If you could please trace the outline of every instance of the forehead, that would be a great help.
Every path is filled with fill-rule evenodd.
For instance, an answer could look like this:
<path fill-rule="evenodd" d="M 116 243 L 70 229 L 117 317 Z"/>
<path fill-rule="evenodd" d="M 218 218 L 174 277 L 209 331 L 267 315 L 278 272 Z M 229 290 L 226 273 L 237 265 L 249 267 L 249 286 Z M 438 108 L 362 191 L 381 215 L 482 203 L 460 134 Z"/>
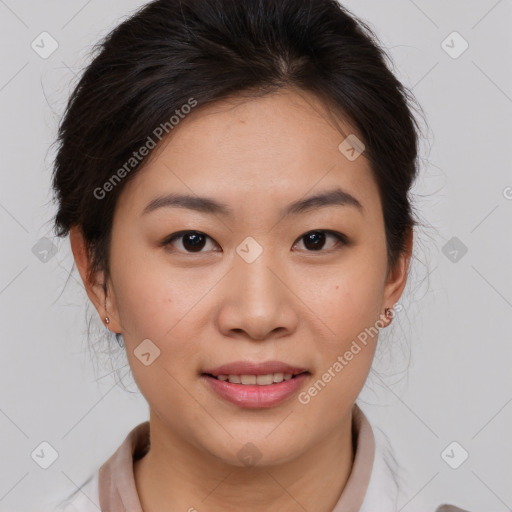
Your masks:
<path fill-rule="evenodd" d="M 348 159 L 339 149 L 340 143 L 354 132 L 351 126 L 338 118 L 336 127 L 322 103 L 314 96 L 303 91 L 284 90 L 259 97 L 237 97 L 198 107 L 182 120 L 163 141 L 149 161 L 125 187 L 119 201 L 126 201 L 142 210 L 147 202 L 163 192 L 176 192 L 214 197 L 228 204 L 240 203 L 242 197 L 245 206 L 250 198 L 272 204 L 285 198 L 293 200 L 314 192 L 340 186 L 369 206 L 379 200 L 378 192 L 369 163 L 364 154 L 354 160 Z"/>

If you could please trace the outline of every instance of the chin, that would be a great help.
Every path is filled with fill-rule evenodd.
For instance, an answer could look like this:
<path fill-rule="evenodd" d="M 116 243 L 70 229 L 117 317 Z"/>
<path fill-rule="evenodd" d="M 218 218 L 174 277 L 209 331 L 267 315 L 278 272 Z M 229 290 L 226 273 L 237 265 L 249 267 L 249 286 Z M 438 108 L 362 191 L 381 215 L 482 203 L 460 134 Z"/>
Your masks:
<path fill-rule="evenodd" d="M 272 467 L 292 461 L 301 455 L 304 450 L 304 440 L 296 438 L 291 446 L 289 443 L 290 435 L 283 435 L 267 436 L 266 429 L 263 434 L 261 431 L 254 435 L 248 435 L 246 432 L 239 434 L 231 429 L 230 434 L 234 437 L 229 437 L 216 441 L 210 437 L 204 446 L 205 450 L 218 459 L 227 465 L 243 468 L 257 468 L 262 469 L 266 467 Z M 269 433 L 273 430 L 269 428 Z M 209 446 L 213 442 L 214 444 Z"/>

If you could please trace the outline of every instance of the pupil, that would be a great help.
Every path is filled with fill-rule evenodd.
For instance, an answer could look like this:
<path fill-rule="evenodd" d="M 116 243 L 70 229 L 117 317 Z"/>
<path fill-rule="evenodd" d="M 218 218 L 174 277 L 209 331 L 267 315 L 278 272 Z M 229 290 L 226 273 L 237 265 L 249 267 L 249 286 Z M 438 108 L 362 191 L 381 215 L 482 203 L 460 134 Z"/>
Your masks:
<path fill-rule="evenodd" d="M 183 237 L 183 244 L 186 249 L 190 249 L 195 252 L 199 251 L 203 248 L 204 244 L 204 239 L 201 234 L 195 233 L 189 233 Z"/>
<path fill-rule="evenodd" d="M 319 232 L 313 232 L 305 236 L 306 238 L 305 246 L 309 249 L 318 250 L 322 248 L 325 242 L 325 233 Z"/>

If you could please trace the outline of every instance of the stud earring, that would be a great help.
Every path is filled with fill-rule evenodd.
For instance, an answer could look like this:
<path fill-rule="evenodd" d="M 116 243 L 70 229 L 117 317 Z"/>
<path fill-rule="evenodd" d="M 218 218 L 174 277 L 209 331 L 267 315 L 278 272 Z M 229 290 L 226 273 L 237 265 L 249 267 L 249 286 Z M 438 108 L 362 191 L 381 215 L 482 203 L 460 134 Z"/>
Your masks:
<path fill-rule="evenodd" d="M 391 323 L 394 316 L 394 312 L 393 309 L 389 308 L 385 308 L 385 317 L 390 320 L 388 325 Z"/>
<path fill-rule="evenodd" d="M 124 347 L 124 340 L 122 336 L 122 333 L 114 333 L 118 344 L 121 348 Z M 108 316 L 106 316 L 104 320 L 108 330 L 109 328 L 110 320 Z M 106 299 L 105 301 L 105 312 L 106 310 Z"/>
<path fill-rule="evenodd" d="M 105 319 L 104 319 L 107 329 L 109 329 L 109 326 L 110 320 L 108 316 L 105 316 Z M 104 305 L 105 313 L 107 312 L 106 301 L 106 296 L 105 298 Z"/>

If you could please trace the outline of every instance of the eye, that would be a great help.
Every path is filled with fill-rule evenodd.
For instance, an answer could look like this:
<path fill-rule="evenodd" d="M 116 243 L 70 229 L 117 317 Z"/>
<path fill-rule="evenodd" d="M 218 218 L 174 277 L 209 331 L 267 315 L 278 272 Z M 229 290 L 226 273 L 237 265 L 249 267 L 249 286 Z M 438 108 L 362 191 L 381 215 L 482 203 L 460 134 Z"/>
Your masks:
<path fill-rule="evenodd" d="M 203 250 L 207 245 L 208 241 L 214 245 L 212 251 L 219 252 L 215 247 L 219 247 L 213 239 L 204 233 L 197 231 L 183 231 L 172 234 L 162 242 L 162 246 L 171 247 L 179 252 L 192 253 L 208 252 L 208 249 Z M 306 233 L 300 237 L 298 242 L 295 242 L 294 247 L 302 240 L 307 252 L 327 252 L 337 246 L 349 245 L 347 238 L 344 234 L 328 230 L 316 230 Z M 329 239 L 332 239 L 329 245 Z"/>
<path fill-rule="evenodd" d="M 208 252 L 202 250 L 207 244 L 208 240 L 215 243 L 208 235 L 198 231 L 183 231 L 181 232 L 175 233 L 166 238 L 162 243 L 163 246 L 170 246 L 182 252 L 189 253 Z"/>
<path fill-rule="evenodd" d="M 347 238 L 344 234 L 328 230 L 314 230 L 316 231 L 311 231 L 301 236 L 300 241 L 304 240 L 304 245 L 308 252 L 321 251 L 325 248 L 326 242 L 330 237 L 335 243 L 331 243 L 323 252 L 327 252 L 334 247 L 335 249 L 337 245 L 343 246 L 349 244 Z"/>

